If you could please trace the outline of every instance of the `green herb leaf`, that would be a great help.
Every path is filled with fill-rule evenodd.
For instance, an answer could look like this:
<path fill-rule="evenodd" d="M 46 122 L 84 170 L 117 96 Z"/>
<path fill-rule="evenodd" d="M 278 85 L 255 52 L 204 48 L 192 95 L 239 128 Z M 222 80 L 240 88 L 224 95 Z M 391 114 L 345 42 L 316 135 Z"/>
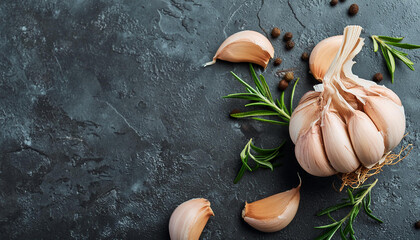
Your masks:
<path fill-rule="evenodd" d="M 380 36 L 372 35 L 371 37 L 374 43 L 374 52 L 378 51 L 378 45 L 380 46 L 383 56 L 387 64 L 388 69 L 391 76 L 391 82 L 394 83 L 395 61 L 395 57 L 400 60 L 404 62 L 410 69 L 414 71 L 413 62 L 405 56 L 409 55 L 390 46 L 394 46 L 406 49 L 415 49 L 420 48 L 420 45 L 411 44 L 405 43 L 400 43 L 403 39 L 403 37 L 398 37 Z"/>
<path fill-rule="evenodd" d="M 394 71 L 393 73 L 391 65 L 390 60 L 387 49 L 381 45 L 380 47 L 385 60 L 390 74 L 391 76 L 391 81 L 393 84 L 394 80 Z"/>
<path fill-rule="evenodd" d="M 252 119 L 263 122 L 270 123 L 278 125 L 282 125 L 286 126 L 290 123 L 286 122 L 282 122 L 274 120 L 260 118 L 254 117 Z"/>
<path fill-rule="evenodd" d="M 240 181 L 247 170 L 251 172 L 256 170 L 259 168 L 267 168 L 271 170 L 276 166 L 279 166 L 279 164 L 273 164 L 271 161 L 280 155 L 280 148 L 285 144 L 284 140 L 278 147 L 269 149 L 265 149 L 257 147 L 252 143 L 252 138 L 247 143 L 243 149 L 240 154 L 242 165 L 237 174 L 233 182 L 236 184 Z M 251 168 L 249 164 L 248 160 L 253 160 L 254 164 L 253 163 L 254 167 Z"/>
<path fill-rule="evenodd" d="M 249 100 L 254 101 L 258 101 L 259 99 L 255 94 L 249 93 L 237 93 L 233 94 L 229 94 L 229 95 L 222 97 L 225 98 L 235 98 Z"/>
<path fill-rule="evenodd" d="M 375 52 L 379 51 L 378 50 L 378 44 L 374 37 L 373 36 L 371 37 L 373 41 L 374 51 Z"/>
<path fill-rule="evenodd" d="M 391 42 L 385 42 L 386 44 L 395 46 L 400 48 L 407 49 L 416 49 L 420 48 L 420 45 L 409 44 L 405 43 Z"/>
<path fill-rule="evenodd" d="M 394 74 L 395 70 L 395 60 L 392 54 L 388 49 L 387 51 L 391 67 L 391 70 Z"/>
<path fill-rule="evenodd" d="M 246 89 L 246 93 L 239 93 L 229 94 L 223 98 L 234 98 L 255 101 L 255 102 L 246 104 L 245 106 L 260 106 L 264 107 L 271 108 L 270 114 L 262 114 L 256 115 L 256 111 L 252 111 L 244 113 L 233 114 L 230 116 L 238 118 L 249 117 L 253 117 L 254 120 L 283 125 L 288 125 L 291 115 L 294 94 L 298 80 L 295 82 L 291 95 L 291 104 L 290 111 L 287 109 L 284 103 L 284 94 L 283 92 L 281 101 L 277 100 L 279 99 L 274 100 L 268 85 L 263 75 L 259 74 L 259 79 L 251 63 L 250 62 L 249 66 L 253 81 L 256 86 L 256 88 L 251 87 L 251 86 L 234 73 L 232 71 L 231 73 L 240 83 L 244 85 Z M 283 121 L 270 120 L 261 118 L 254 116 L 269 116 L 267 115 L 277 116 L 281 118 Z M 269 110 L 260 110 L 266 112 Z M 273 111 L 277 114 L 272 114 Z"/>
<path fill-rule="evenodd" d="M 297 84 L 299 80 L 299 79 L 298 77 L 293 87 L 291 95 L 290 106 L 290 115 L 293 111 L 293 100 L 296 87 Z"/>
<path fill-rule="evenodd" d="M 257 116 L 275 116 L 279 114 L 273 111 L 267 110 L 254 110 L 256 111 L 252 111 L 236 113 L 229 115 L 235 118 L 241 118 Z"/>
<path fill-rule="evenodd" d="M 355 239 L 354 222 L 362 207 L 364 208 L 366 214 L 373 219 L 379 222 L 383 222 L 375 216 L 371 214 L 371 211 L 368 206 L 370 205 L 371 197 L 371 190 L 376 184 L 378 180 L 376 180 L 371 184 L 365 185 L 358 188 L 356 192 L 348 188 L 347 191 L 348 197 L 344 202 L 328 208 L 318 213 L 318 216 L 327 214 L 328 216 L 333 222 L 329 224 L 320 226 L 314 228 L 321 229 L 326 229 L 326 231 L 320 235 L 317 239 L 331 239 L 340 227 L 340 235 L 342 239 L 348 239 L 347 235 L 351 239 Z M 346 207 L 351 207 L 350 211 L 345 217 L 338 221 L 331 217 L 329 214 Z"/>
<path fill-rule="evenodd" d="M 381 36 L 376 36 L 380 39 L 386 41 L 395 42 L 399 42 L 403 40 L 405 38 L 403 37 L 397 37 Z"/>

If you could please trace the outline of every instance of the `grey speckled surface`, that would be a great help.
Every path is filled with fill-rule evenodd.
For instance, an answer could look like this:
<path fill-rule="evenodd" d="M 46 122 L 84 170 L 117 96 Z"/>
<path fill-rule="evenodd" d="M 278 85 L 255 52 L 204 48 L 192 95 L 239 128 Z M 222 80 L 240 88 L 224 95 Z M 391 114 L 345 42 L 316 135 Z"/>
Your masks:
<path fill-rule="evenodd" d="M 266 147 L 275 146 L 288 136 L 286 128 L 248 121 L 235 121 L 227 117 L 230 110 L 243 106 L 243 101 L 221 99 L 222 95 L 243 90 L 230 75 L 231 70 L 249 80 L 247 65 L 222 62 L 206 69 L 200 66 L 210 59 L 226 36 L 244 29 L 261 31 L 260 26 L 268 30 L 275 26 L 294 33 L 296 46 L 291 52 L 285 51 L 281 40 L 272 41 L 276 52 L 284 61 L 279 69 L 297 67 L 295 74 L 302 79 L 296 94 L 299 99 L 315 82 L 308 72 L 308 68 L 299 58 L 303 51 L 310 51 L 318 41 L 329 36 L 340 34 L 347 24 L 359 24 L 364 27 L 363 37 L 373 34 L 405 35 L 407 42 L 420 43 L 419 1 L 347 1 L 332 8 L 326 0 L 304 1 L 229 1 L 155 1 L 117 0 L 111 1 L 1 0 L 0 8 L 0 239 L 165 239 L 169 237 L 167 226 L 171 212 L 180 203 L 193 197 L 204 197 L 210 200 L 216 216 L 211 218 L 202 235 L 202 239 L 311 239 L 319 233 L 313 226 L 327 223 L 327 219 L 313 216 L 316 211 L 337 202 L 344 195 L 335 192 L 330 185 L 339 183 L 337 177 L 317 178 L 304 173 L 295 160 L 291 142 L 286 143 L 286 154 L 281 160 L 284 165 L 273 172 L 262 171 L 247 175 L 235 186 L 232 181 L 240 165 L 238 155 L 248 138 L 253 137 L 258 145 Z M 413 222 L 420 220 L 419 117 L 418 105 L 420 96 L 419 74 L 397 62 L 396 84 L 391 85 L 388 75 L 383 82 L 401 97 L 406 110 L 408 135 L 402 143 L 414 143 L 414 149 L 408 158 L 396 166 L 385 168 L 373 192 L 374 210 L 386 223 L 378 225 L 362 215 L 356 220 L 358 239 L 420 239 L 420 232 L 414 229 Z M 240 214 L 244 201 L 251 201 L 297 186 L 296 171 L 301 173 L 303 180 L 301 205 L 294 221 L 280 233 L 264 234 L 253 230 L 241 220 Z M 378 54 L 373 53 L 371 42 L 368 38 L 353 70 L 360 76 L 369 79 L 376 71 L 386 72 L 385 66 Z M 271 65 L 263 72 L 273 90 L 278 81 L 274 74 L 276 68 Z M 345 12 L 352 2 L 360 3 L 360 13 L 351 19 Z M 413 51 L 410 55 L 414 62 L 419 63 L 420 51 Z"/>

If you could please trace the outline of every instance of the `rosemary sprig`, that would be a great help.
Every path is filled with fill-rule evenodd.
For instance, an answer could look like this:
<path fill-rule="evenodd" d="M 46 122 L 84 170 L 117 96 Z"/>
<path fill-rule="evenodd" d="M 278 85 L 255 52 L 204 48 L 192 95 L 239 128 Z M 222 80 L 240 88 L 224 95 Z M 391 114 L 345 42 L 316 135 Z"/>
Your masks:
<path fill-rule="evenodd" d="M 391 76 L 391 82 L 394 83 L 395 62 L 395 58 L 399 59 L 407 65 L 410 69 L 414 71 L 413 62 L 405 56 L 409 55 L 404 52 L 398 50 L 388 45 L 390 45 L 405 49 L 415 49 L 420 48 L 420 45 L 409 44 L 400 42 L 405 38 L 403 37 L 396 37 L 382 36 L 372 35 L 371 37 L 373 41 L 374 48 L 374 52 L 377 52 L 380 47 L 383 56 L 386 62 L 388 70 Z"/>
<path fill-rule="evenodd" d="M 290 100 L 290 108 L 287 107 L 284 101 L 284 91 L 283 91 L 279 101 L 278 99 L 274 100 L 271 93 L 264 76 L 260 74 L 258 78 L 251 62 L 249 66 L 252 77 L 256 87 L 255 89 L 247 83 L 233 72 L 230 73 L 241 83 L 245 86 L 247 93 L 234 93 L 223 97 L 226 98 L 236 98 L 254 101 L 245 105 L 247 107 L 256 106 L 266 108 L 261 110 L 256 110 L 232 114 L 230 115 L 235 118 L 245 118 L 249 117 L 255 120 L 265 122 L 281 125 L 288 125 L 293 109 L 293 101 L 295 89 L 299 79 L 297 79 L 293 87 Z M 252 142 L 251 138 L 240 154 L 242 165 L 234 181 L 235 184 L 238 183 L 243 176 L 246 170 L 251 172 L 256 170 L 261 167 L 264 168 L 268 168 L 272 170 L 276 165 L 272 164 L 270 161 L 279 155 L 279 149 L 284 145 L 284 141 L 278 148 L 268 149 L 257 148 Z M 280 118 L 279 120 L 275 120 L 263 118 L 265 116 L 276 116 Z M 255 166 L 251 168 L 247 162 L 251 159 L 255 162 Z M 257 155 L 252 154 L 251 150 L 259 154 Z"/>
<path fill-rule="evenodd" d="M 251 86 L 234 73 L 232 71 L 231 73 L 236 79 L 246 87 L 247 93 L 239 93 L 229 94 L 223 98 L 235 98 L 248 100 L 255 101 L 245 105 L 245 107 L 256 106 L 260 106 L 268 108 L 270 110 L 257 110 L 232 114 L 231 115 L 232 117 L 237 118 L 245 118 L 250 117 L 255 120 L 265 122 L 282 125 L 288 125 L 293 108 L 293 100 L 295 89 L 299 79 L 297 79 L 293 87 L 291 95 L 290 108 L 288 109 L 284 101 L 284 93 L 283 91 L 280 100 L 274 100 L 267 84 L 263 75 L 259 74 L 259 79 L 251 63 L 249 65 L 252 77 L 256 86 L 256 88 L 251 87 Z M 277 116 L 282 120 L 273 120 L 265 118 L 261 118 L 264 116 Z"/>
<path fill-rule="evenodd" d="M 358 188 L 356 193 L 349 188 L 347 189 L 348 197 L 345 201 L 341 203 L 328 208 L 323 210 L 316 215 L 318 216 L 327 215 L 333 222 L 333 223 L 326 225 L 316 227 L 314 228 L 321 229 L 325 229 L 324 233 L 317 237 L 316 240 L 331 239 L 338 230 L 339 230 L 341 238 L 345 240 L 348 239 L 355 239 L 355 231 L 353 225 L 355 221 L 356 217 L 361 209 L 363 208 L 366 214 L 371 218 L 381 223 L 383 221 L 372 214 L 372 210 L 370 209 L 371 201 L 371 189 L 377 184 L 378 178 L 371 184 L 365 185 Z M 334 219 L 331 215 L 332 212 L 339 210 L 347 207 L 351 207 L 350 211 L 345 217 L 338 221 Z"/>
<path fill-rule="evenodd" d="M 278 156 L 280 152 L 279 153 L 280 148 L 284 145 L 285 141 L 282 142 L 278 147 L 271 149 L 264 149 L 256 147 L 252 142 L 252 137 L 245 146 L 241 153 L 240 152 L 240 157 L 242 162 L 242 166 L 239 171 L 234 181 L 235 184 L 238 183 L 243 176 L 246 170 L 251 172 L 256 170 L 261 167 L 262 168 L 267 168 L 273 170 L 273 168 L 281 164 L 272 164 L 271 160 L 272 160 Z M 254 161 L 253 167 L 250 166 L 249 159 Z M 252 153 L 255 152 L 256 154 Z"/>

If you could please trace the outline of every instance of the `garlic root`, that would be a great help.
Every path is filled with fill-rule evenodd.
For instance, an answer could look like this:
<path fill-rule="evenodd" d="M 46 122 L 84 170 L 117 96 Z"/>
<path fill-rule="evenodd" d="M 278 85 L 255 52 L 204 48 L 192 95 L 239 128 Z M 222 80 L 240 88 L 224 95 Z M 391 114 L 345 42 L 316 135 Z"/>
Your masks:
<path fill-rule="evenodd" d="M 197 199 L 192 199 L 183 203 L 176 208 L 172 214 L 169 223 L 169 231 L 171 240 L 198 240 L 210 216 L 215 216 L 210 206 L 210 202 L 206 199 L 202 198 L 195 198 Z"/>
<path fill-rule="evenodd" d="M 301 180 L 300 183 L 297 187 L 287 191 L 273 195 L 269 197 L 250 203 L 245 203 L 245 206 L 242 212 L 242 216 L 245 222 L 246 222 L 254 228 L 260 231 L 267 232 L 275 232 L 280 230 L 286 227 L 293 219 L 296 214 L 299 204 L 300 198 L 300 194 Z"/>
<path fill-rule="evenodd" d="M 234 34 L 227 38 L 221 45 L 214 56 L 212 61 L 205 64 L 204 67 L 211 65 L 215 63 L 217 59 L 223 60 L 231 62 L 247 62 L 254 63 L 266 68 L 270 59 L 274 57 L 274 49 L 272 45 L 268 39 L 263 35 L 259 33 L 254 31 L 246 30 Z"/>

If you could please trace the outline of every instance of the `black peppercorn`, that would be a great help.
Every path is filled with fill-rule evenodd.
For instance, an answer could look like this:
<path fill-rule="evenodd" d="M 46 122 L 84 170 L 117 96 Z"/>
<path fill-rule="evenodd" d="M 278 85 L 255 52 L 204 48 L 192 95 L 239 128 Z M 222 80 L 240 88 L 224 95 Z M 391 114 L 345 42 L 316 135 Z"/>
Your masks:
<path fill-rule="evenodd" d="M 279 37 L 281 33 L 281 30 L 278 28 L 276 27 L 272 29 L 271 34 L 272 37 L 275 38 Z"/>
<path fill-rule="evenodd" d="M 338 0 L 331 0 L 330 3 L 331 6 L 334 6 L 338 4 Z"/>
<path fill-rule="evenodd" d="M 242 112 L 238 109 L 234 109 L 230 112 L 229 116 L 232 117 L 232 116 L 230 115 L 235 114 Z"/>
<path fill-rule="evenodd" d="M 283 79 L 283 80 L 280 81 L 278 85 L 278 87 L 280 91 L 284 91 L 288 86 L 289 85 L 287 81 Z"/>
<path fill-rule="evenodd" d="M 376 73 L 373 77 L 373 81 L 378 82 L 382 81 L 383 79 L 383 75 L 380 73 Z"/>
<path fill-rule="evenodd" d="M 291 82 L 294 78 L 294 73 L 292 72 L 288 72 L 284 75 L 283 79 L 288 82 Z"/>
<path fill-rule="evenodd" d="M 420 229 L 420 221 L 419 221 L 415 223 L 415 227 L 416 229 Z"/>
<path fill-rule="evenodd" d="M 281 64 L 282 63 L 282 59 L 278 58 L 276 58 L 274 62 L 274 65 L 277 66 Z"/>
<path fill-rule="evenodd" d="M 286 32 L 283 38 L 283 40 L 287 42 L 288 41 L 289 41 L 293 38 L 293 34 L 290 32 Z"/>
<path fill-rule="evenodd" d="M 357 4 L 352 4 L 350 7 L 348 12 L 350 16 L 353 16 L 357 14 L 359 10 L 359 8 Z"/>
<path fill-rule="evenodd" d="M 292 41 L 290 40 L 286 42 L 286 48 L 287 50 L 291 50 L 295 45 L 296 44 Z"/>
<path fill-rule="evenodd" d="M 309 54 L 307 52 L 303 52 L 305 53 L 302 53 L 301 58 L 303 61 L 308 61 L 309 59 Z"/>

